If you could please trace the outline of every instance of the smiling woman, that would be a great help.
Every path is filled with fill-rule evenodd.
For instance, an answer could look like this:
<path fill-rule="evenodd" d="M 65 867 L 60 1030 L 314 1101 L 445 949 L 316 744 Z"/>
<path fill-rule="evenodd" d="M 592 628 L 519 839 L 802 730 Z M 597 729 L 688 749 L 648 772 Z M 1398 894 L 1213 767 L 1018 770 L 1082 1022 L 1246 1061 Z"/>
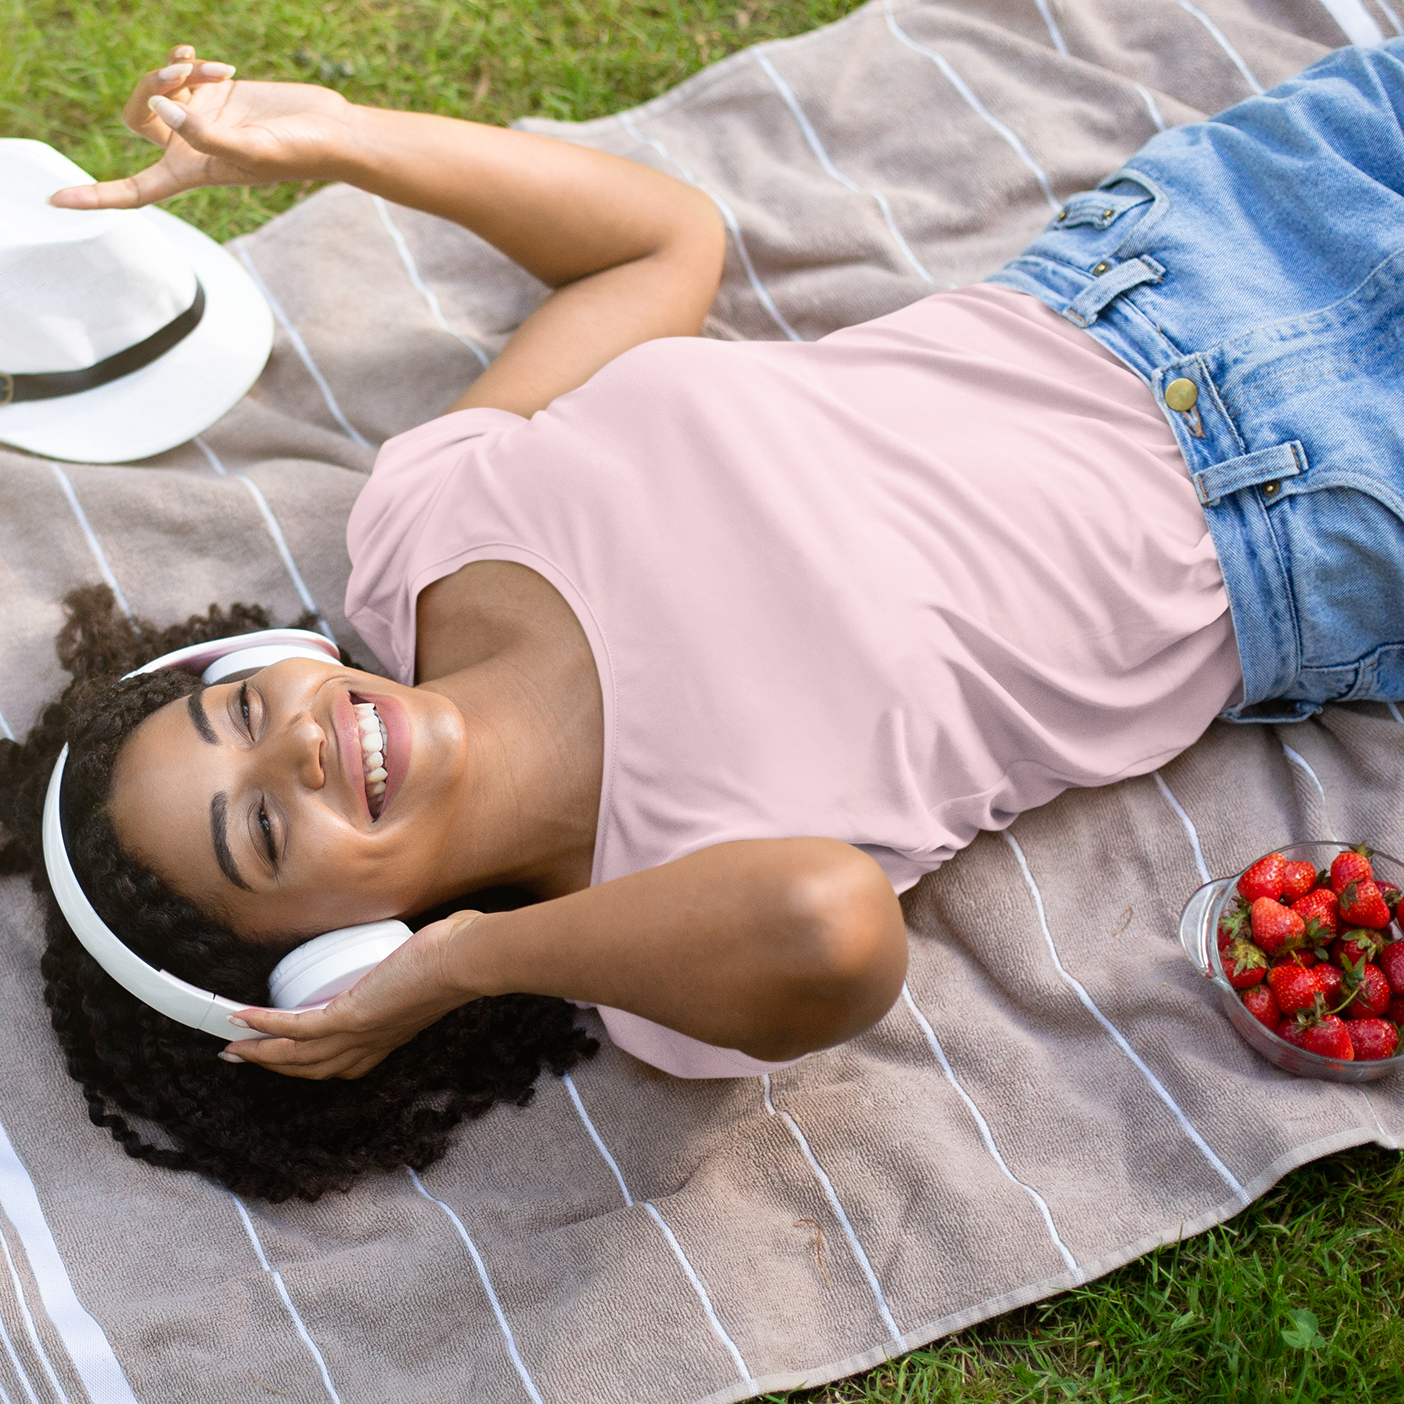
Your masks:
<path fill-rule="evenodd" d="M 118 614 L 108 588 L 76 590 L 66 602 L 70 618 L 58 641 L 59 657 L 74 679 L 61 699 L 47 709 L 24 743 L 0 742 L 0 872 L 32 871 L 47 908 L 47 945 L 43 960 L 46 995 L 71 1075 L 81 1084 L 92 1118 L 138 1159 L 215 1176 L 235 1191 L 272 1199 L 313 1198 L 367 1170 L 426 1165 L 442 1154 L 455 1125 L 501 1101 L 525 1103 L 543 1065 L 561 1073 L 594 1047 L 561 1000 L 522 995 L 476 1001 L 436 1023 L 360 1081 L 311 1083 L 217 1062 L 210 1039 L 151 1010 L 108 977 L 71 932 L 43 877 L 39 815 L 54 759 L 65 741 L 72 747 L 64 797 L 75 822 L 69 837 L 86 892 L 137 955 L 189 981 L 257 1005 L 268 1000 L 268 976 L 282 954 L 306 934 L 294 925 L 280 926 L 274 909 L 258 941 L 234 933 L 217 902 L 197 906 L 131 857 L 118 842 L 105 801 L 129 738 L 143 736 L 146 723 L 171 717 L 200 749 L 193 717 L 206 718 L 216 745 L 220 736 L 197 678 L 173 669 L 120 683 L 119 676 L 174 648 L 268 626 L 265 611 L 236 605 L 163 630 Z M 208 799 L 192 835 L 208 854 L 212 844 Z M 267 848 L 244 860 L 251 873 L 268 870 Z M 244 722 L 238 705 L 224 724 L 228 734 Z"/>

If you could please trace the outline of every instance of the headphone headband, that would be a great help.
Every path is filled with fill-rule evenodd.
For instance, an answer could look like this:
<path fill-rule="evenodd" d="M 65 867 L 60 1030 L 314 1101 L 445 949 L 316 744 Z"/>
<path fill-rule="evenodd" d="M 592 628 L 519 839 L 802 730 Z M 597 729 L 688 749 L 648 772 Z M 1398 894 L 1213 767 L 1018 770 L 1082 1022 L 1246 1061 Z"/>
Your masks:
<path fill-rule="evenodd" d="M 65 744 L 51 773 L 42 820 L 42 845 L 49 884 L 74 935 L 110 977 L 135 997 L 171 1019 L 225 1041 L 260 1039 L 266 1035 L 232 1025 L 229 1021 L 243 1006 L 153 967 L 131 950 L 103 921 L 79 883 L 67 851 L 62 822 L 61 788 L 69 747 Z M 296 1003 L 274 1002 L 280 1009 L 319 1002 L 348 987 L 411 935 L 403 923 L 385 920 L 326 934 L 297 948 L 273 971 L 272 984 L 281 994 L 296 996 Z M 266 630 L 190 646 L 166 654 L 124 676 L 128 678 L 175 666 L 200 675 L 207 685 L 293 657 L 338 662 L 336 644 L 305 629 Z M 279 975 L 292 962 L 301 978 L 292 981 Z M 332 957 L 329 965 L 318 960 L 323 949 Z"/>

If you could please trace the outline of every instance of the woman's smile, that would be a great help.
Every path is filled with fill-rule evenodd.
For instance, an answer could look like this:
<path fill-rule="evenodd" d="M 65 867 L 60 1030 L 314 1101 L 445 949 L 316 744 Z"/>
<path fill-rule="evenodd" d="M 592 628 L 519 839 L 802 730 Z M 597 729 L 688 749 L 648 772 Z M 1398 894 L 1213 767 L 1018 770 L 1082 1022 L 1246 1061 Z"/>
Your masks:
<path fill-rule="evenodd" d="M 371 821 L 376 822 L 384 815 L 404 779 L 409 767 L 411 729 L 405 710 L 395 698 L 381 694 L 348 692 L 338 696 L 334 708 L 334 733 L 341 762 L 353 780 L 359 775 L 360 791 Z"/>

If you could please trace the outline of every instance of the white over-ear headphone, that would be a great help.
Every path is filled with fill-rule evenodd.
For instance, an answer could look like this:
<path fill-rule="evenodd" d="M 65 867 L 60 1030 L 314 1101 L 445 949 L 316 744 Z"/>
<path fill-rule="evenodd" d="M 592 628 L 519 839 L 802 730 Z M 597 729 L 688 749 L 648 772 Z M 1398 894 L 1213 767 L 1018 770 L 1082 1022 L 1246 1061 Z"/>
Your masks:
<path fill-rule="evenodd" d="M 261 1039 L 267 1035 L 228 1022 L 244 1006 L 192 985 L 143 961 L 103 922 L 79 884 L 66 849 L 61 804 L 61 784 L 69 749 L 63 746 L 47 789 L 41 837 L 48 879 L 60 907 L 75 935 L 100 966 L 130 994 L 172 1019 L 225 1041 Z M 401 921 L 385 920 L 341 929 L 318 936 L 291 951 L 272 972 L 269 989 L 274 1008 L 295 1009 L 323 1003 L 352 985 L 407 940 L 411 933 Z M 297 628 L 261 631 L 189 646 L 164 655 L 125 676 L 131 677 L 172 666 L 200 674 L 205 685 L 229 680 L 289 658 L 307 658 L 322 662 L 339 660 L 337 646 L 318 634 Z"/>

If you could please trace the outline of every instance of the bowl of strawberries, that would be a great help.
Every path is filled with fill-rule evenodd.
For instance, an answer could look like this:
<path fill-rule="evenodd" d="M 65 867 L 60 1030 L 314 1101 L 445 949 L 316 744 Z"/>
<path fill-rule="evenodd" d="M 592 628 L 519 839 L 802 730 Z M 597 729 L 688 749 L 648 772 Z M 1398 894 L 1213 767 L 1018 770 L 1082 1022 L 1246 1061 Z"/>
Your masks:
<path fill-rule="evenodd" d="M 1237 876 L 1207 883 L 1192 895 L 1181 916 L 1180 939 L 1193 965 L 1217 987 L 1232 1024 L 1254 1049 L 1288 1073 L 1343 1082 L 1367 1082 L 1404 1068 L 1401 1027 L 1404 1023 L 1404 912 L 1404 864 L 1363 844 L 1349 847 L 1337 842 L 1317 841 L 1286 846 L 1256 860 Z"/>

